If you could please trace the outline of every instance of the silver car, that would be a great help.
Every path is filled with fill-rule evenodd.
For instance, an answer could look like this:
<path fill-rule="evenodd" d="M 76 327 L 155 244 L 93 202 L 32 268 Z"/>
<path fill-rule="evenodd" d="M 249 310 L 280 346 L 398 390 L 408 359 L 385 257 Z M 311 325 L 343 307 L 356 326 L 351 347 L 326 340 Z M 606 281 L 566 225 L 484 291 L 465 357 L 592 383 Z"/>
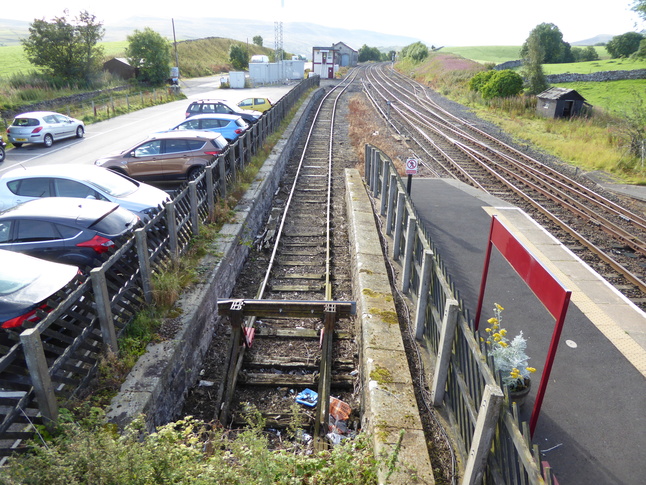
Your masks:
<path fill-rule="evenodd" d="M 100 200 L 114 202 L 136 214 L 143 220 L 147 218 L 170 199 L 167 193 L 162 190 L 101 167 L 90 165 L 48 165 L 14 169 L 0 175 L 0 210 L 5 210 L 27 201 L 43 197 L 70 197 Z"/>
<path fill-rule="evenodd" d="M 35 111 L 21 114 L 15 117 L 12 123 L 7 130 L 8 140 L 17 148 L 21 147 L 24 143 L 40 143 L 49 148 L 55 140 L 73 137 L 83 138 L 85 130 L 84 123 L 80 120 L 57 113 L 48 111 Z"/>

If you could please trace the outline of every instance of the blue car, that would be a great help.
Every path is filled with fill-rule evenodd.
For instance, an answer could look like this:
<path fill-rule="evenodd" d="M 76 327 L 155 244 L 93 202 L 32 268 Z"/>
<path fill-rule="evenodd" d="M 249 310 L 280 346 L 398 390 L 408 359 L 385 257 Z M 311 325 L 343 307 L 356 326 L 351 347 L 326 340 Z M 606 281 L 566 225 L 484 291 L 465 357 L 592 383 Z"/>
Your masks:
<path fill-rule="evenodd" d="M 214 113 L 212 114 L 202 114 L 193 116 L 173 127 L 168 131 L 177 130 L 197 130 L 218 132 L 230 143 L 235 142 L 239 136 L 243 134 L 249 127 L 242 117 L 237 115 Z"/>

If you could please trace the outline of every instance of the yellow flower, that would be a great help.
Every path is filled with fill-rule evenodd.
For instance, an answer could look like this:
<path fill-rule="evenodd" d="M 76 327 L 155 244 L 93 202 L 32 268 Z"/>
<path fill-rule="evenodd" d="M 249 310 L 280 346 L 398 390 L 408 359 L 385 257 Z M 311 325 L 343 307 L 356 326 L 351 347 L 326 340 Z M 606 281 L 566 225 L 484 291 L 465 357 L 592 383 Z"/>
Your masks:
<path fill-rule="evenodd" d="M 480 337 L 480 341 L 483 342 L 484 342 L 484 338 Z"/>
<path fill-rule="evenodd" d="M 494 338 L 500 338 L 501 336 L 502 335 L 498 332 L 497 332 L 493 334 Z"/>
<path fill-rule="evenodd" d="M 488 323 L 493 324 L 498 323 L 498 322 L 497 318 L 493 317 L 492 317 L 487 320 Z"/>
<path fill-rule="evenodd" d="M 501 328 L 499 332 L 501 336 L 505 336 L 507 334 L 507 330 L 503 328 L 502 330 Z"/>
<path fill-rule="evenodd" d="M 491 332 L 491 328 L 486 328 L 485 331 L 487 332 Z"/>
<path fill-rule="evenodd" d="M 495 303 L 495 307 L 500 311 L 502 311 L 505 309 L 502 306 L 497 303 Z"/>
<path fill-rule="evenodd" d="M 503 341 L 499 342 L 499 345 L 503 347 L 504 348 L 508 347 L 508 343 L 506 342 L 501 342 Z"/>
<path fill-rule="evenodd" d="M 536 372 L 536 368 L 530 367 L 526 367 L 526 370 L 531 373 L 532 373 Z"/>

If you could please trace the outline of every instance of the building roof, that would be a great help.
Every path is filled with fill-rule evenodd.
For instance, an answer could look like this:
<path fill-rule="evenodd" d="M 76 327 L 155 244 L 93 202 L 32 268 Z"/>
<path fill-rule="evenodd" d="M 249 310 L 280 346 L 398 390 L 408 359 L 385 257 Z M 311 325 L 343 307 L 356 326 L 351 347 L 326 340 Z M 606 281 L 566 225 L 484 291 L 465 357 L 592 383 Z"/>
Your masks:
<path fill-rule="evenodd" d="M 538 99 L 549 99 L 553 100 L 566 99 L 573 99 L 585 101 L 585 98 L 581 96 L 578 92 L 573 89 L 564 88 L 558 87 L 552 87 L 548 89 L 537 95 Z"/>

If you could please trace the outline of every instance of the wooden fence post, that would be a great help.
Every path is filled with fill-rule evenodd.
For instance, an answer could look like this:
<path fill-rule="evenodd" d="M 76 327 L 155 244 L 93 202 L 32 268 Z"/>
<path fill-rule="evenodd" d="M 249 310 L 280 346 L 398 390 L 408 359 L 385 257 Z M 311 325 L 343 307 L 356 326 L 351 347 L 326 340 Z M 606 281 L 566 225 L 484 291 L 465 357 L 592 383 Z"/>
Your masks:
<path fill-rule="evenodd" d="M 426 308 L 430 293 L 430 284 L 433 266 L 433 252 L 430 250 L 424 250 L 421 272 L 419 286 L 415 317 L 416 339 L 421 339 L 424 332 L 426 321 Z"/>
<path fill-rule="evenodd" d="M 152 281 L 151 283 L 152 273 L 148 251 L 147 242 L 147 235 L 144 228 L 139 228 L 135 230 L 135 242 L 142 284 L 142 288 L 145 302 L 149 304 L 152 302 Z"/>
<path fill-rule="evenodd" d="M 453 299 L 446 299 L 445 308 L 440 331 L 440 337 L 438 345 L 438 350 L 431 390 L 430 391 L 432 405 L 437 407 L 442 404 L 444 397 L 446 383 L 450 366 L 451 352 L 458 320 L 459 308 L 459 303 Z"/>
<path fill-rule="evenodd" d="M 113 321 L 113 316 L 110 303 L 110 298 L 105 277 L 105 270 L 100 267 L 95 268 L 90 271 L 97 312 L 99 319 L 104 344 L 114 353 L 118 354 L 118 347 L 115 328 Z"/>
<path fill-rule="evenodd" d="M 408 292 L 410 285 L 410 279 L 414 256 L 414 244 L 417 227 L 417 221 L 416 217 L 409 215 L 406 232 L 406 241 L 403 266 L 402 281 L 402 292 L 406 294 Z"/>
<path fill-rule="evenodd" d="M 484 391 L 477 418 L 470 452 L 469 452 L 462 482 L 463 485 L 476 485 L 481 483 L 495 430 L 503 400 L 504 395 L 499 386 L 490 385 L 486 385 Z"/>
<path fill-rule="evenodd" d="M 34 328 L 23 331 L 20 335 L 20 337 L 32 385 L 34 389 L 40 412 L 45 420 L 46 427 L 50 427 L 54 421 L 58 419 L 58 406 L 55 395 L 39 332 Z"/>

